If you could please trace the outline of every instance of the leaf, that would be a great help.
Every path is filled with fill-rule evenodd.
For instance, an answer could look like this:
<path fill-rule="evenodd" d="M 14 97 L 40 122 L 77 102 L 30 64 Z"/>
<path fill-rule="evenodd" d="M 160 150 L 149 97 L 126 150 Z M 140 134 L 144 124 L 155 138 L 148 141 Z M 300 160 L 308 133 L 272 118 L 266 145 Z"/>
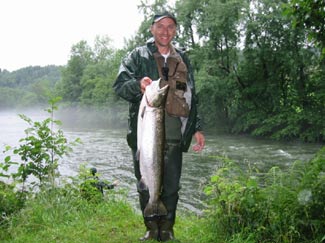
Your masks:
<path fill-rule="evenodd" d="M 215 183 L 219 181 L 219 176 L 215 175 L 211 176 L 210 182 L 211 181 L 213 183 Z"/>
<path fill-rule="evenodd" d="M 11 159 L 11 156 L 6 156 L 4 160 L 7 164 Z"/>
<path fill-rule="evenodd" d="M 204 192 L 207 196 L 211 195 L 213 191 L 213 187 L 211 186 L 207 186 L 206 188 L 205 186 Z"/>

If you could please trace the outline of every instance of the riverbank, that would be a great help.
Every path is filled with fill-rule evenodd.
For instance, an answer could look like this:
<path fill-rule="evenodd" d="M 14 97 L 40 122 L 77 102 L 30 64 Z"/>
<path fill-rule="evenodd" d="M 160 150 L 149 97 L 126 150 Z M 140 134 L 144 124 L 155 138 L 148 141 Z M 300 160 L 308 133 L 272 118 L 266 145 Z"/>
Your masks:
<path fill-rule="evenodd" d="M 131 243 L 138 242 L 140 237 L 144 235 L 145 229 L 143 224 L 141 215 L 135 212 L 131 205 L 123 199 L 119 198 L 119 192 L 110 192 L 106 194 L 104 200 L 99 203 L 93 203 L 65 193 L 60 190 L 42 193 L 35 198 L 27 202 L 26 206 L 17 214 L 7 221 L 8 229 L 4 228 L 0 229 L 0 242 L 15 243 L 21 242 L 28 243 L 42 242 L 55 243 L 74 243 L 78 242 L 87 243 Z M 215 242 L 207 239 L 208 231 L 204 218 L 199 218 L 193 215 L 183 215 L 178 216 L 175 227 L 175 234 L 182 243 L 202 243 Z"/>
<path fill-rule="evenodd" d="M 272 168 L 263 178 L 264 184 L 260 184 L 260 178 L 250 171 L 242 170 L 231 160 L 223 158 L 224 165 L 217 170 L 216 174 L 212 176 L 210 182 L 204 190 L 209 197 L 207 201 L 211 207 L 200 216 L 183 212 L 178 214 L 175 227 L 175 235 L 183 243 L 248 243 L 263 242 L 286 243 L 317 243 L 325 241 L 325 208 L 324 204 L 325 170 L 325 148 L 323 148 L 308 162 L 296 161 L 286 172 L 277 167 Z M 100 194 L 85 194 L 80 192 L 80 183 L 73 183 L 67 183 L 60 187 L 43 188 L 39 193 L 31 194 L 22 208 L 11 215 L 3 214 L 0 223 L 0 241 L 7 243 L 33 243 L 37 242 L 62 243 L 135 243 L 145 233 L 141 215 L 130 205 L 126 198 L 127 191 L 113 189 L 105 192 L 104 197 Z M 9 200 L 15 201 L 6 190 L 0 190 L 8 197 L 0 197 L 2 206 L 7 204 L 10 208 Z"/>

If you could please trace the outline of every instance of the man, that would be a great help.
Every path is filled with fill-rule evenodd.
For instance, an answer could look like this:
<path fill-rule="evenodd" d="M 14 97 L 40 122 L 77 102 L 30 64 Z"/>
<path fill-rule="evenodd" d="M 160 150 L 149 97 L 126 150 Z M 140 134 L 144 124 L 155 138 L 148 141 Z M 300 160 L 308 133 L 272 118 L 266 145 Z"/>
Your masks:
<path fill-rule="evenodd" d="M 82 197 L 88 200 L 93 201 L 101 201 L 103 198 L 104 193 L 104 189 L 113 189 L 118 185 L 118 181 L 117 180 L 110 184 L 100 179 L 97 174 L 97 169 L 94 167 L 89 170 L 89 173 L 92 175 L 86 177 L 84 182 L 81 183 L 80 188 Z"/>
<path fill-rule="evenodd" d="M 197 101 L 195 90 L 193 73 L 187 56 L 180 50 L 174 47 L 171 43 L 176 34 L 177 24 L 176 18 L 169 12 L 154 15 L 152 24 L 150 30 L 153 36 L 145 45 L 136 48 L 124 58 L 121 64 L 118 75 L 113 87 L 118 95 L 126 100 L 130 102 L 129 111 L 129 130 L 127 136 L 128 144 L 132 150 L 135 174 L 138 181 L 138 188 L 140 204 L 142 213 L 149 199 L 149 192 L 140 185 L 141 176 L 139 166 L 139 161 L 137 155 L 137 122 L 139 105 L 146 87 L 154 80 L 161 79 L 163 84 L 169 84 L 169 90 L 167 96 L 165 116 L 165 137 L 166 141 L 161 199 L 167 210 L 167 215 L 163 216 L 150 218 L 144 217 L 144 222 L 147 230 L 145 236 L 139 240 L 145 241 L 154 239 L 161 241 L 168 241 L 174 239 L 174 233 L 173 228 L 175 220 L 182 164 L 182 152 L 187 152 L 193 136 L 196 140 L 193 150 L 199 152 L 204 148 L 205 142 L 205 138 L 201 131 L 200 121 L 197 115 Z"/>
<path fill-rule="evenodd" d="M 104 193 L 104 189 L 114 189 L 116 185 L 117 187 L 118 181 L 115 181 L 111 184 L 107 184 L 105 181 L 101 180 L 100 179 L 97 175 L 97 169 L 94 167 L 93 166 L 90 170 L 90 172 L 92 176 L 87 178 L 87 180 L 91 181 L 90 183 L 93 187 L 97 188 L 97 190 L 101 192 L 102 196 Z"/>

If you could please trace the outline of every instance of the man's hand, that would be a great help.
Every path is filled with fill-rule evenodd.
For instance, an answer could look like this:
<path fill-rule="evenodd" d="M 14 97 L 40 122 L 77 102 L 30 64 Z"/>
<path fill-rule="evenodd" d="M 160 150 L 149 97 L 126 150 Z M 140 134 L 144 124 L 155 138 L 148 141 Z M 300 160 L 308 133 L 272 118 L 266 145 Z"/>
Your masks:
<path fill-rule="evenodd" d="M 140 80 L 140 84 L 141 92 L 143 93 L 145 92 L 146 86 L 147 86 L 152 83 L 152 79 L 149 78 L 149 77 L 145 77 Z"/>
<path fill-rule="evenodd" d="M 116 180 L 112 183 L 115 187 L 116 186 L 120 183 L 118 182 L 120 181 Z"/>
<path fill-rule="evenodd" d="M 194 134 L 194 138 L 196 139 L 196 144 L 192 147 L 195 152 L 199 152 L 202 151 L 205 145 L 205 138 L 202 132 L 198 131 Z"/>

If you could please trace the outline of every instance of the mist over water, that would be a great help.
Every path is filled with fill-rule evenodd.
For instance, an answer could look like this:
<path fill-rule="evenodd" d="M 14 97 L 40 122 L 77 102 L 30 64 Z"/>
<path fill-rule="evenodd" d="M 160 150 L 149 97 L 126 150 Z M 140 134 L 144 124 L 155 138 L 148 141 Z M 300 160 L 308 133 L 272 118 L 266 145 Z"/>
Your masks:
<path fill-rule="evenodd" d="M 226 156 L 244 166 L 252 165 L 265 172 L 274 165 L 285 168 L 296 160 L 307 161 L 321 148 L 321 144 L 312 144 L 279 142 L 262 139 L 256 139 L 245 136 L 237 136 L 221 134 L 206 133 L 206 147 L 202 153 L 189 152 L 184 154 L 179 205 L 179 210 L 185 212 L 189 211 L 200 214 L 205 207 L 203 188 L 220 164 L 216 156 Z M 133 174 L 133 164 L 130 150 L 126 142 L 126 124 L 110 124 L 105 118 L 105 114 L 93 110 L 79 111 L 70 110 L 64 113 L 59 113 L 57 118 L 63 122 L 62 129 L 66 138 L 71 142 L 77 138 L 81 139 L 82 143 L 74 147 L 72 153 L 60 161 L 59 170 L 62 177 L 73 176 L 77 175 L 81 164 L 87 164 L 87 167 L 96 167 L 101 178 L 111 181 L 119 180 L 118 188 L 128 190 L 128 200 L 136 210 L 139 210 L 135 178 Z M 25 136 L 24 130 L 28 127 L 27 123 L 18 117 L 17 112 L 0 112 L 0 161 L 3 161 L 5 155 L 2 153 L 5 145 L 17 146 L 19 139 Z M 50 115 L 45 112 L 26 111 L 22 112 L 34 121 L 42 121 Z"/>

